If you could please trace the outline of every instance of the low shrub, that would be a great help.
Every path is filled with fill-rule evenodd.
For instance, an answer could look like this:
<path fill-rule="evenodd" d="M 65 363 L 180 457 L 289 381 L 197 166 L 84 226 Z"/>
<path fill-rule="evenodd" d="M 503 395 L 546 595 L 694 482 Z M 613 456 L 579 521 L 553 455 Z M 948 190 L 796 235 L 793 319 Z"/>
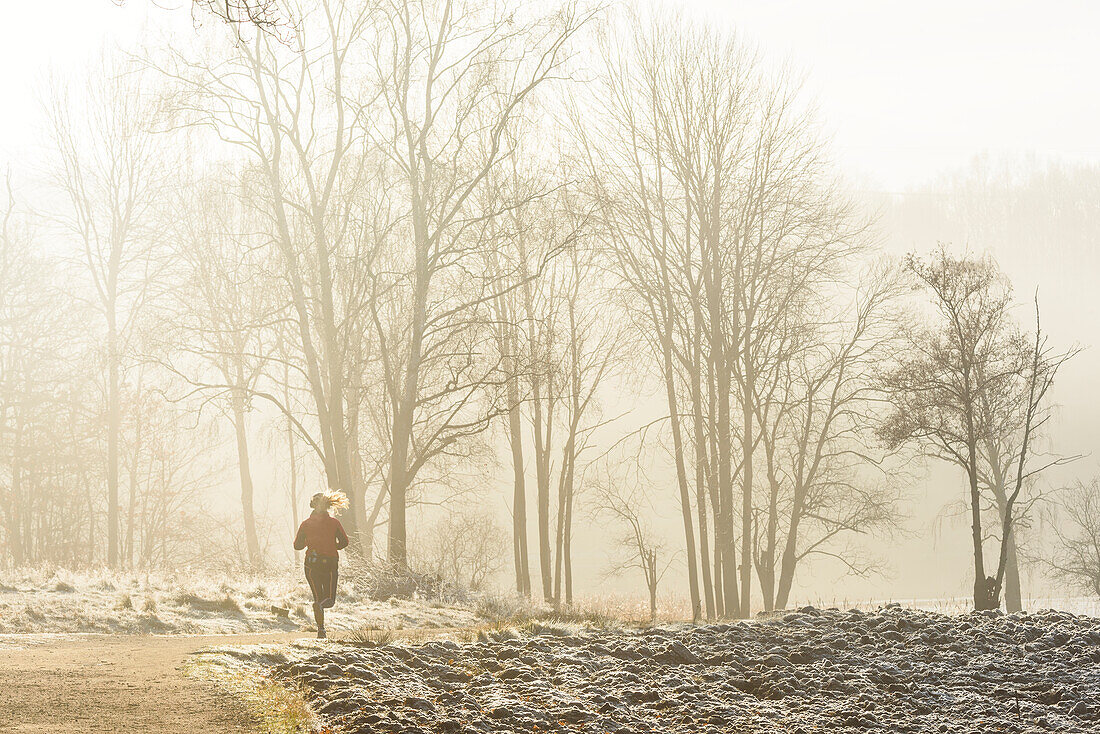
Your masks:
<path fill-rule="evenodd" d="M 341 577 L 351 584 L 353 592 L 375 601 L 387 601 L 391 599 L 418 600 L 448 604 L 468 602 L 471 596 L 470 592 L 447 582 L 437 575 L 421 573 L 411 568 L 382 562 L 366 561 L 349 556 L 341 566 Z"/>
<path fill-rule="evenodd" d="M 176 595 L 173 600 L 177 606 L 187 606 L 199 611 L 240 614 L 244 612 L 239 603 L 228 594 L 221 598 L 209 599 L 201 597 L 189 592 L 184 592 Z"/>

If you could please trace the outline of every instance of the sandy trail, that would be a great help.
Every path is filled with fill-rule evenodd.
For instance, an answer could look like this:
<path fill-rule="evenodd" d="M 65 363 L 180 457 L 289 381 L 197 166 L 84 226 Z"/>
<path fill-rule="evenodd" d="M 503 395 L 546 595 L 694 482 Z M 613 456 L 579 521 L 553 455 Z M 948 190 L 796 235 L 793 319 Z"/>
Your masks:
<path fill-rule="evenodd" d="M 91 635 L 0 635 L 0 732 L 82 734 L 88 732 L 145 732 L 151 734 L 205 734 L 209 732 L 236 734 L 254 730 L 245 707 L 210 682 L 187 677 L 182 668 L 189 655 L 201 649 L 219 645 L 294 641 L 308 636 L 300 632 L 197 636 Z"/>

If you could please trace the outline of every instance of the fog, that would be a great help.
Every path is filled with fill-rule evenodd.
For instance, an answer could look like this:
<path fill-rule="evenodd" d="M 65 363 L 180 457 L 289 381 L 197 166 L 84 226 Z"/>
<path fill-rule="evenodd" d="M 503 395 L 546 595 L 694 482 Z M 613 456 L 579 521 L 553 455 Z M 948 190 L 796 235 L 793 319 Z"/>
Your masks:
<path fill-rule="evenodd" d="M 1091 37 L 1100 9 L 1089 3 L 944 3 L 671 1 L 627 7 L 528 2 L 507 13 L 491 4 L 316 2 L 288 3 L 269 26 L 230 21 L 185 2 L 62 0 L 5 9 L 12 36 L 0 51 L 0 160 L 7 172 L 0 286 L 2 418 L 0 565 L 283 573 L 297 557 L 290 543 L 315 491 L 342 490 L 352 503 L 342 518 L 358 560 L 566 607 L 611 594 L 659 604 L 667 615 L 708 620 L 812 603 L 961 598 L 964 605 L 1037 608 L 1100 592 L 1098 465 L 1100 312 L 1093 292 L 1100 269 L 1100 102 L 1089 91 L 1100 53 Z"/>

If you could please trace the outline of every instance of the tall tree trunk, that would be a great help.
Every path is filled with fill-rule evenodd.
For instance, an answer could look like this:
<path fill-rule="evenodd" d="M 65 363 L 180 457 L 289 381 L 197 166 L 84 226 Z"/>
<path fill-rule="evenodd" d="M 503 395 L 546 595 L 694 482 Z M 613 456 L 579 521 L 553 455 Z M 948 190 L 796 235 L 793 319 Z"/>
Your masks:
<path fill-rule="evenodd" d="M 657 590 L 658 584 L 656 550 L 648 552 L 645 556 L 645 560 L 647 567 L 647 571 L 646 575 L 649 594 L 650 616 L 650 623 L 656 622 L 657 612 Z"/>
<path fill-rule="evenodd" d="M 974 562 L 974 601 L 975 609 L 982 610 L 991 608 L 992 601 L 989 597 L 989 589 L 984 564 L 980 510 L 980 496 L 975 456 L 976 450 L 972 450 L 969 458 L 968 477 L 969 482 L 972 526 L 972 542 Z"/>
<path fill-rule="evenodd" d="M 574 487 L 572 477 L 569 483 L 566 505 L 564 546 L 563 550 L 565 586 L 565 601 L 567 607 L 571 607 L 573 602 L 573 579 L 571 557 L 571 549 Z"/>
<path fill-rule="evenodd" d="M 560 610 L 562 599 L 562 581 L 565 526 L 565 508 L 566 504 L 565 495 L 566 467 L 564 463 L 568 461 L 563 452 L 563 465 L 560 470 L 558 483 L 555 537 L 554 576 L 553 597 L 553 603 L 555 610 Z"/>
<path fill-rule="evenodd" d="M 574 383 L 573 413 L 571 417 L 566 444 L 563 450 L 559 482 L 557 542 L 557 553 L 555 567 L 555 583 L 554 596 L 556 605 L 560 605 L 563 597 L 563 574 L 568 578 L 571 568 L 568 552 L 572 517 L 571 510 L 576 454 L 576 439 L 579 417 L 579 402 L 577 398 L 577 385 Z"/>
<path fill-rule="evenodd" d="M 1004 603 L 1007 613 L 1022 611 L 1022 598 L 1018 559 L 1015 523 L 1012 523 L 1012 530 L 1001 542 L 1007 544 L 1004 583 Z M 992 488 L 996 503 L 998 517 L 1004 518 L 1008 505 L 1008 497 L 1006 485 L 1006 473 L 1000 462 L 1000 457 L 993 442 L 989 442 L 988 458 L 992 473 L 993 484 Z"/>
<path fill-rule="evenodd" d="M 697 515 L 699 524 L 700 554 L 706 617 L 707 621 L 714 621 L 716 613 L 714 588 L 710 562 L 711 552 L 709 542 L 709 534 L 706 509 L 707 500 L 705 487 L 697 483 L 696 494 Z"/>
<path fill-rule="evenodd" d="M 535 456 L 537 516 L 539 547 L 540 574 L 544 601 L 553 601 L 552 584 L 552 565 L 550 519 L 550 469 L 552 429 L 552 415 L 544 414 L 544 410 L 541 380 L 536 369 L 531 377 L 532 397 L 532 425 Z M 537 352 L 537 344 L 532 336 L 531 357 L 533 360 Z M 550 410 L 549 404 L 545 410 Z"/>
<path fill-rule="evenodd" d="M 407 531 L 406 522 L 408 478 L 406 466 L 408 451 L 408 443 L 411 432 L 411 417 L 407 417 L 407 410 L 403 408 L 394 420 L 393 436 L 398 442 L 394 443 L 391 459 L 389 495 L 388 550 L 387 556 L 389 564 L 399 567 L 407 567 Z"/>
<path fill-rule="evenodd" d="M 546 399 L 544 403 L 542 374 L 538 371 L 542 368 L 540 336 L 544 328 L 536 316 L 532 277 L 527 264 L 527 252 L 523 238 L 519 238 L 520 274 L 523 286 L 522 293 L 528 337 L 528 363 L 534 366 L 530 373 L 533 443 L 535 455 L 536 505 L 538 532 L 540 573 L 544 600 L 550 603 L 553 599 L 553 588 L 550 519 L 550 469 L 553 429 L 553 384 L 546 385 Z"/>
<path fill-rule="evenodd" d="M 299 510 L 298 463 L 294 430 L 294 425 L 288 416 L 286 422 L 286 434 L 289 463 L 289 477 L 288 496 L 291 507 L 293 529 L 296 533 L 300 521 Z M 284 378 L 282 382 L 283 394 L 283 404 L 290 406 L 290 367 L 288 362 L 284 367 Z M 294 557 L 297 564 L 300 560 L 300 551 L 294 550 Z"/>
<path fill-rule="evenodd" d="M 678 401 L 675 388 L 672 355 L 672 341 L 670 317 L 664 313 L 664 323 L 660 341 L 664 382 L 673 440 L 673 448 L 684 533 L 688 570 L 689 590 L 692 608 L 692 621 L 697 622 L 701 617 L 701 600 L 699 587 L 695 537 L 691 513 L 691 505 L 684 456 L 684 449 L 680 423 Z"/>
<path fill-rule="evenodd" d="M 516 589 L 519 594 L 530 597 L 531 591 L 527 523 L 527 504 L 519 387 L 519 377 L 516 372 L 515 355 L 518 346 L 514 325 L 508 317 L 502 298 L 497 301 L 501 312 L 500 340 L 503 354 L 503 366 L 506 376 L 506 398 L 508 402 L 508 427 L 513 473 L 513 549 Z"/>
<path fill-rule="evenodd" d="M 732 469 L 732 442 L 730 396 L 731 381 L 724 357 L 718 365 L 718 417 L 717 421 L 719 457 L 719 498 L 721 514 L 716 521 L 720 549 L 721 573 L 723 584 L 723 616 L 730 617 L 741 614 L 741 604 L 737 586 L 737 569 L 733 514 L 734 499 Z M 749 562 L 746 557 L 742 562 Z"/>
<path fill-rule="evenodd" d="M 797 542 L 798 530 L 801 519 L 805 494 L 801 487 L 796 486 L 787 535 L 782 554 L 779 579 L 776 594 L 776 608 L 786 608 L 793 583 L 797 561 Z"/>
<path fill-rule="evenodd" d="M 246 415 L 243 391 L 235 391 L 232 397 L 232 409 L 238 459 L 238 463 L 247 555 L 250 568 L 254 570 L 259 569 L 262 565 L 254 508 L 254 489 L 250 466 L 249 451 L 247 439 Z"/>
<path fill-rule="evenodd" d="M 1004 612 L 1023 612 L 1023 601 L 1020 585 L 1020 561 L 1016 549 L 1016 524 L 1012 523 L 1012 532 L 1001 538 L 1001 543 L 1006 544 L 1004 562 Z M 997 502 L 997 516 L 1003 518 L 1009 507 L 1008 478 L 1008 471 L 1001 462 L 1001 456 L 997 442 L 987 438 L 986 443 L 987 459 L 991 473 L 993 497 Z"/>
<path fill-rule="evenodd" d="M 22 465 L 23 420 L 21 414 L 16 420 L 16 425 L 12 444 L 13 454 L 11 476 L 11 491 L 9 521 L 9 542 L 12 562 L 15 567 L 22 566 L 26 558 L 24 551 L 23 538 L 21 527 L 23 512 Z"/>
<path fill-rule="evenodd" d="M 716 417 L 718 413 L 716 390 L 715 362 L 713 356 L 707 363 L 708 402 L 707 424 L 710 447 L 707 474 L 708 489 L 711 507 L 711 515 L 714 519 L 713 535 L 714 539 L 713 558 L 709 559 L 713 567 L 713 579 L 715 602 L 715 613 L 718 618 L 725 618 L 725 607 L 722 554 L 726 544 L 723 527 L 723 501 L 719 480 L 720 475 L 719 466 L 720 451 Z"/>
<path fill-rule="evenodd" d="M 427 303 L 430 275 L 425 216 L 419 201 L 419 190 L 416 189 L 413 208 L 416 243 L 416 258 L 408 360 L 393 423 L 391 443 L 391 463 L 389 475 L 389 517 L 388 562 L 402 568 L 407 567 L 407 493 L 412 478 L 409 473 L 409 455 L 419 393 L 420 370 L 427 316 Z"/>
<path fill-rule="evenodd" d="M 550 526 L 549 447 L 543 445 L 541 418 L 541 409 L 536 407 L 534 426 L 536 465 L 537 500 L 537 513 L 540 572 L 544 600 L 548 602 L 553 600 L 552 585 Z M 534 400 L 537 407 L 540 401 L 537 395 Z"/>
<path fill-rule="evenodd" d="M 133 569 L 135 517 L 138 496 L 140 459 L 143 436 L 143 422 L 138 415 L 134 428 L 134 445 L 131 458 L 131 468 L 129 472 L 128 504 L 125 549 L 125 564 L 127 568 Z"/>
<path fill-rule="evenodd" d="M 287 420 L 287 442 L 289 461 L 289 485 L 288 489 L 292 515 L 292 525 L 296 532 L 300 522 L 299 510 L 297 453 L 295 446 L 293 423 Z M 301 559 L 301 552 L 295 549 L 294 554 L 295 562 L 298 563 Z"/>
<path fill-rule="evenodd" d="M 722 541 L 718 534 L 718 513 L 714 513 L 715 521 L 715 542 L 713 550 L 713 580 L 715 592 L 715 612 L 718 619 L 725 618 L 725 612 L 724 585 L 722 567 L 723 567 L 722 552 Z"/>
<path fill-rule="evenodd" d="M 348 535 L 354 531 L 356 538 L 354 545 L 355 552 L 365 560 L 370 560 L 373 553 L 373 524 L 369 518 L 366 499 L 367 488 L 362 459 L 359 449 L 359 430 L 361 391 L 357 389 L 347 390 L 346 437 L 346 451 L 349 464 L 348 485 L 346 491 L 350 500 L 349 514 L 355 518 Z"/>
<path fill-rule="evenodd" d="M 751 614 L 752 530 L 753 450 L 754 443 L 752 406 L 754 383 L 749 362 L 748 350 L 746 347 L 745 368 L 745 393 L 742 405 L 742 449 L 743 453 L 742 524 L 740 584 L 741 617 L 748 619 Z"/>
<path fill-rule="evenodd" d="M 528 597 L 531 595 L 531 582 L 528 552 L 526 494 L 519 402 L 514 378 L 509 377 L 508 382 L 509 402 L 508 421 L 513 470 L 513 542 L 515 575 L 517 592 Z"/>
<path fill-rule="evenodd" d="M 733 514 L 732 440 L 731 411 L 732 367 L 727 348 L 727 337 L 723 329 L 721 267 L 719 254 L 711 248 L 706 287 L 710 324 L 709 341 L 710 357 L 714 367 L 717 408 L 716 424 L 719 513 L 716 517 L 716 541 L 721 568 L 722 613 L 725 618 L 740 614 L 741 604 L 737 586 L 737 572 Z M 742 563 L 749 563 L 749 558 L 745 556 Z"/>
<path fill-rule="evenodd" d="M 108 392 L 107 399 L 108 427 L 107 434 L 108 546 L 107 559 L 109 568 L 118 568 L 120 559 L 119 548 L 120 505 L 119 498 L 119 449 L 120 427 L 120 388 L 119 341 L 113 302 L 108 307 L 108 332 L 107 341 L 108 363 Z"/>
<path fill-rule="evenodd" d="M 1007 550 L 1004 590 L 1004 598 L 1005 610 L 1010 613 L 1022 611 L 1022 593 L 1015 527 L 1006 540 L 1008 545 Z"/>
<path fill-rule="evenodd" d="M 706 509 L 709 480 L 708 475 L 709 461 L 706 450 L 707 438 L 704 428 L 702 393 L 701 344 L 702 320 L 697 308 L 695 314 L 695 329 L 693 341 L 693 355 L 690 372 L 692 413 L 694 434 L 695 458 L 696 505 L 699 528 L 700 555 L 703 587 L 703 598 L 708 622 L 714 620 L 716 612 L 714 587 L 711 573 L 709 535 Z"/>
<path fill-rule="evenodd" d="M 778 519 L 779 482 L 771 473 L 771 463 L 769 459 L 769 497 L 767 526 L 764 541 L 764 548 L 758 553 L 759 559 L 757 565 L 757 569 L 763 602 L 765 611 L 774 611 L 779 606 L 776 597 L 776 566 Z"/>

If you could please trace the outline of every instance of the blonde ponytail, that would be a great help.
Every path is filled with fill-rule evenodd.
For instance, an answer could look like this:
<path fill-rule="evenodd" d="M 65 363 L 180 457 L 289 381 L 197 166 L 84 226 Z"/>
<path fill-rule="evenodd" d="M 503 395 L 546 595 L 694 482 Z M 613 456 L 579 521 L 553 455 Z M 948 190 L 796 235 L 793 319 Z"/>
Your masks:
<path fill-rule="evenodd" d="M 314 494 L 310 503 L 311 508 L 322 511 L 331 510 L 333 515 L 339 515 L 341 512 L 349 507 L 349 500 L 344 492 L 337 490 L 330 490 Z"/>

